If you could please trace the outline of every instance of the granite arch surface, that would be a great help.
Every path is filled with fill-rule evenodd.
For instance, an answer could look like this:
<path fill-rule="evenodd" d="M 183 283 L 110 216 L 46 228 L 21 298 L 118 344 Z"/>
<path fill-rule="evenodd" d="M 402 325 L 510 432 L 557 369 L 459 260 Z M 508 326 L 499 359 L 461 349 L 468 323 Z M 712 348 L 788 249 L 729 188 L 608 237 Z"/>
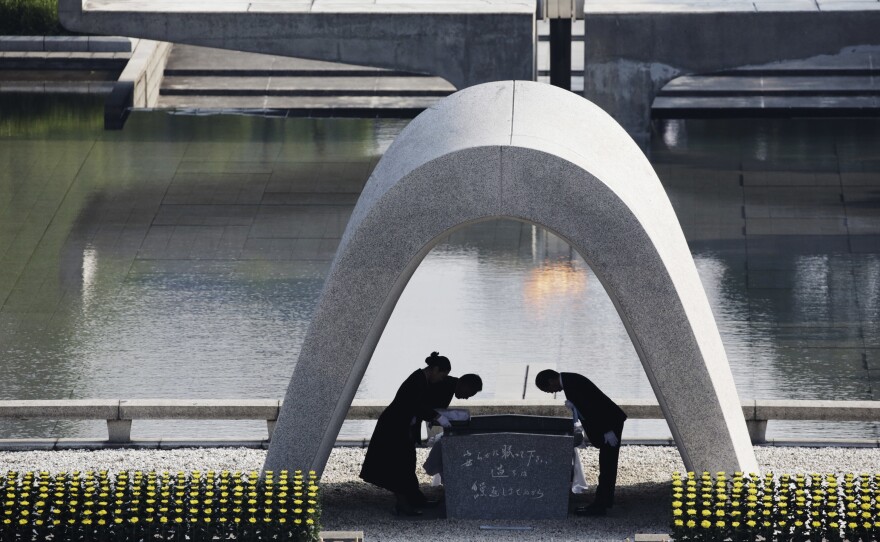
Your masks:
<path fill-rule="evenodd" d="M 635 347 L 688 469 L 756 471 L 757 464 L 720 336 L 685 239 L 666 193 L 645 155 L 620 126 L 597 106 L 574 94 L 541 83 L 505 81 L 474 86 L 451 95 L 417 117 L 400 134 L 373 171 L 354 210 L 326 280 L 290 382 L 268 452 L 265 469 L 306 468 L 322 471 L 382 332 L 404 287 L 421 261 L 443 236 L 468 224 L 498 218 L 509 218 L 544 226 L 570 243 L 585 259 L 608 292 Z"/>

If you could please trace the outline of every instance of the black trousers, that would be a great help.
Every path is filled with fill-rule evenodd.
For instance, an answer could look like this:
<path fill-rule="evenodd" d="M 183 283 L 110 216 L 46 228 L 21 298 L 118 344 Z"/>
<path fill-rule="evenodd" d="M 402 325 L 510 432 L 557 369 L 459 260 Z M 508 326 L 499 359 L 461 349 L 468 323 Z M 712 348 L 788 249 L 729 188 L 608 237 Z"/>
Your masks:
<path fill-rule="evenodd" d="M 593 505 L 608 508 L 613 507 L 618 465 L 618 461 L 622 435 L 623 423 L 612 429 L 618 440 L 617 446 L 611 446 L 604 442 L 599 448 L 599 474 L 595 500 Z"/>

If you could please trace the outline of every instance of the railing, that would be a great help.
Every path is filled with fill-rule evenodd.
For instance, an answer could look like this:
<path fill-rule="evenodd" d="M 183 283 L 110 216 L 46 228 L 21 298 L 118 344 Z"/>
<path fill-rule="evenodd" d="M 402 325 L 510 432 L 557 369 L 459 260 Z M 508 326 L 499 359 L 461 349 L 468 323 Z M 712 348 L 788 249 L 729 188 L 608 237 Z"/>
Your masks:
<path fill-rule="evenodd" d="M 109 400 L 87 399 L 83 400 L 46 400 L 0 401 L 0 419 L 103 420 L 107 421 L 109 444 L 124 445 L 131 442 L 131 425 L 133 420 L 192 419 L 215 420 L 266 420 L 269 438 L 271 438 L 281 405 L 280 400 L 204 399 L 191 400 L 169 399 L 151 399 Z M 743 414 L 754 444 L 766 443 L 766 429 L 768 420 L 841 421 L 880 422 L 880 401 L 809 401 L 787 400 L 747 400 L 742 403 Z M 471 400 L 452 405 L 468 409 L 472 415 L 503 414 L 507 413 L 548 416 L 570 416 L 570 411 L 559 402 L 484 400 Z M 665 419 L 659 405 L 653 400 L 617 401 L 630 419 Z M 347 420 L 376 420 L 387 405 L 383 402 L 355 400 L 349 409 Z"/>

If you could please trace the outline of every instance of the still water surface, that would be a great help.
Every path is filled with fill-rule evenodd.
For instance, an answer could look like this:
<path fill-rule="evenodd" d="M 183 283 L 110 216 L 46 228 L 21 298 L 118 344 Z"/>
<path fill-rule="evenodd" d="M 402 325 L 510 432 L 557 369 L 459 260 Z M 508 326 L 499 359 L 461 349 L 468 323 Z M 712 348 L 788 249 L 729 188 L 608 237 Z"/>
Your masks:
<path fill-rule="evenodd" d="M 2 96 L 0 108 L 0 399 L 118 398 L 277 398 L 283 395 L 324 278 L 355 201 L 372 168 L 406 122 L 385 120 L 289 119 L 136 113 L 120 133 L 101 130 L 101 102 L 88 99 Z M 721 120 L 717 121 L 668 121 L 657 125 L 651 157 L 682 224 L 724 341 L 740 398 L 880 399 L 880 120 Z M 568 245 L 538 227 L 509 220 L 474 225 L 447 238 L 427 256 L 401 297 L 358 392 L 358 398 L 390 400 L 400 382 L 434 349 L 450 357 L 455 373 L 479 372 L 487 385 L 480 399 L 538 397 L 525 376 L 544 368 L 583 372 L 616 399 L 650 398 L 654 396 L 627 335 L 609 299 L 587 265 Z M 258 422 L 134 422 L 133 436 L 264 436 L 265 425 Z M 769 436 L 877 438 L 877 424 L 770 423 Z M 103 422 L 0 422 L 2 437 L 106 435 Z M 669 431 L 661 421 L 628 421 L 628 436 L 666 436 Z M 342 437 L 368 436 L 369 423 L 346 424 Z"/>

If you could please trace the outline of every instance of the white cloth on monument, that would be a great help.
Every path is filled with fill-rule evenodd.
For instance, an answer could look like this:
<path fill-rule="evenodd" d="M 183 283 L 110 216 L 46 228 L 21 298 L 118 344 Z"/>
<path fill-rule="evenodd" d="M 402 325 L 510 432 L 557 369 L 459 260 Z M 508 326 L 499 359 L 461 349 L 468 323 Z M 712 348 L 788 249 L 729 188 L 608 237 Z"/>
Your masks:
<path fill-rule="evenodd" d="M 573 451 L 573 473 L 571 489 L 573 493 L 578 494 L 584 493 L 588 490 L 588 486 L 576 446 Z M 580 417 L 580 413 L 576 407 L 572 402 L 566 400 L 566 406 L 572 411 L 573 423 L 576 429 L 581 426 Z M 585 447 L 586 443 L 586 439 L 578 446 Z"/>
<path fill-rule="evenodd" d="M 437 413 L 446 417 L 450 421 L 467 421 L 471 418 L 468 409 L 456 408 L 449 408 L 447 409 L 434 409 Z"/>
<path fill-rule="evenodd" d="M 571 489 L 572 493 L 579 494 L 585 493 L 588 489 L 588 485 L 586 481 L 582 465 L 576 447 L 573 450 L 573 475 Z"/>

